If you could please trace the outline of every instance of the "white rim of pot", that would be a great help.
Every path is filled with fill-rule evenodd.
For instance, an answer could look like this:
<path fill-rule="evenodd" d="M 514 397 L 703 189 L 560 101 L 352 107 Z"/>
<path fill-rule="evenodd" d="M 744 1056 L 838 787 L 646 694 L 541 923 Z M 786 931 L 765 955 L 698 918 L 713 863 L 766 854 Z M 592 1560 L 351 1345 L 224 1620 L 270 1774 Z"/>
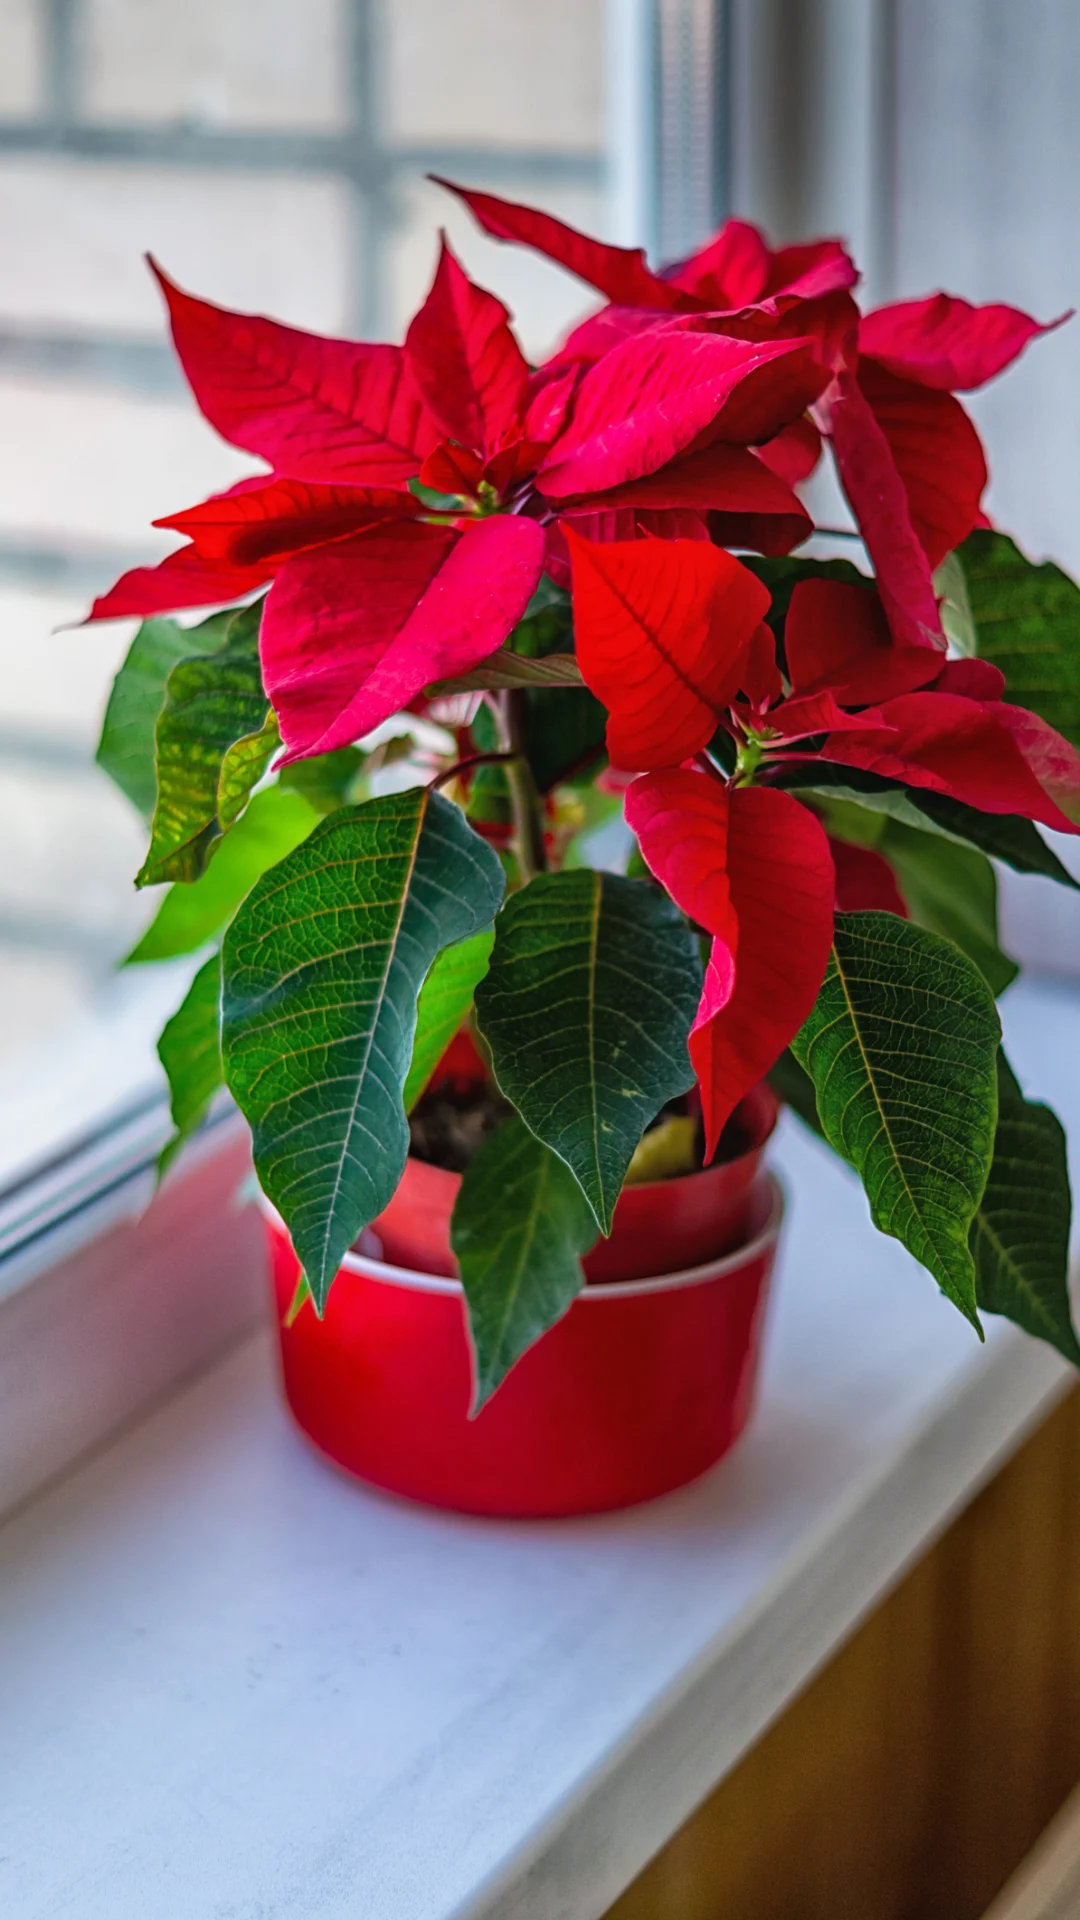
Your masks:
<path fill-rule="evenodd" d="M 699 1266 L 664 1275 L 623 1282 L 602 1282 L 586 1285 L 576 1299 L 590 1304 L 704 1284 L 725 1277 L 771 1249 L 778 1238 L 785 1208 L 785 1191 L 777 1175 L 769 1169 L 764 1176 L 772 1194 L 767 1222 L 752 1239 L 730 1253 Z M 460 1279 L 401 1268 L 351 1250 L 344 1255 L 339 1269 L 387 1284 L 435 1294 L 461 1296 L 464 1292 Z M 265 1216 L 284 1231 L 284 1225 L 278 1212 L 260 1191 L 257 1202 Z"/>

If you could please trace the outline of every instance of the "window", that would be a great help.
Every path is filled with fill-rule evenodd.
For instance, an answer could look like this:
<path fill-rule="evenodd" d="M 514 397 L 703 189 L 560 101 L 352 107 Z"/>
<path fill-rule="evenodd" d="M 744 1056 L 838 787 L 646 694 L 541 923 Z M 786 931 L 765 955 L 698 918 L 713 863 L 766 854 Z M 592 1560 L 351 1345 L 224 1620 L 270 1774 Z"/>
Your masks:
<path fill-rule="evenodd" d="M 319 330 L 395 338 L 424 290 L 442 223 L 476 275 L 529 315 L 539 355 L 587 303 L 584 291 L 543 263 L 483 239 L 457 204 L 424 177 L 434 171 L 540 203 L 586 228 L 676 251 L 709 228 L 719 184 L 714 108 L 719 9 L 692 0 L 354 0 L 4 0 L 0 0 L 0 608 L 7 666 L 0 689 L 0 795 L 6 842 L 0 878 L 0 1177 L 144 1093 L 154 1070 L 150 1041 L 163 1012 L 183 994 L 182 980 L 150 969 L 116 973 L 154 904 L 130 885 L 141 856 L 141 827 L 91 759 L 109 680 L 129 641 L 131 626 L 71 627 L 123 567 L 164 553 L 173 538 L 150 531 L 151 519 L 230 484 L 253 464 L 217 440 L 194 411 L 165 340 L 160 300 L 141 257 L 150 248 L 193 291 Z"/>

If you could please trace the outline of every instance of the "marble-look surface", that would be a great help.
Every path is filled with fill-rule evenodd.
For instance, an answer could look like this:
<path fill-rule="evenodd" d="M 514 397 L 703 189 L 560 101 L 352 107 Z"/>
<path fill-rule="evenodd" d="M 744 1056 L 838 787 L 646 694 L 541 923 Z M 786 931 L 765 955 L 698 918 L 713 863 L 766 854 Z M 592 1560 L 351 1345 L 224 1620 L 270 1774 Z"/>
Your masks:
<path fill-rule="evenodd" d="M 0 1912 L 23 1920 L 467 1920 L 594 1920 L 1060 1391 L 1067 1371 L 1047 1350 L 992 1322 L 985 1348 L 898 1247 L 874 1234 L 854 1180 L 791 1122 L 776 1153 L 791 1196 L 790 1221 L 773 1304 L 760 1409 L 742 1446 L 702 1483 L 637 1512 L 586 1522 L 505 1525 L 427 1513 L 362 1490 L 323 1466 L 292 1431 L 277 1401 L 269 1342 L 252 1341 L 11 1522 L 0 1536 Z M 1080 1006 L 1063 990 L 1042 986 L 1014 992 L 1006 1016 L 1021 1077 L 1079 1122 Z"/>

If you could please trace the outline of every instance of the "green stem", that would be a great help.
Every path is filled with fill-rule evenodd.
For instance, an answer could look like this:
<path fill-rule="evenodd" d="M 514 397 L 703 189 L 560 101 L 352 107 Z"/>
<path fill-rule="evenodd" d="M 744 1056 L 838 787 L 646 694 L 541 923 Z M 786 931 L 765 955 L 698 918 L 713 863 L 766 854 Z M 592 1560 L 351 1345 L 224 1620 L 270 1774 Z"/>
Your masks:
<path fill-rule="evenodd" d="M 505 765 L 515 836 L 515 849 L 524 884 L 548 868 L 544 843 L 542 803 L 524 749 L 524 717 L 525 697 L 522 689 L 502 691 L 498 696 L 498 716 L 501 747 L 513 756 Z"/>
<path fill-rule="evenodd" d="M 735 772 L 736 785 L 751 785 L 755 774 L 764 757 L 765 747 L 764 742 L 756 735 L 751 733 L 744 738 L 738 749 Z"/>

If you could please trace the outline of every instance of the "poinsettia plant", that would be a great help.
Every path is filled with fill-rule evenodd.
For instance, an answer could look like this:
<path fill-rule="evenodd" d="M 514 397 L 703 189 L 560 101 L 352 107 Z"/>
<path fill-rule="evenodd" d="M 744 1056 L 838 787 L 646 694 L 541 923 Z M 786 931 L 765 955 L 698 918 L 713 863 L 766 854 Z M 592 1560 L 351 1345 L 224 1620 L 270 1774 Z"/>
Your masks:
<path fill-rule="evenodd" d="M 527 363 L 499 300 L 473 284 L 444 240 L 430 291 L 400 346 L 327 340 L 196 300 L 159 273 L 182 366 L 205 418 L 268 470 L 161 522 L 185 540 L 162 564 L 125 574 L 90 617 L 144 616 L 109 702 L 99 758 L 148 818 L 151 844 L 136 884 L 170 886 L 132 961 L 208 952 L 161 1042 L 179 1143 L 198 1125 L 223 1081 L 251 1125 L 258 1180 L 289 1228 L 314 1309 L 321 1312 L 343 1255 L 396 1192 L 436 1066 L 467 1022 L 488 1077 L 494 1127 L 471 1145 L 453 1221 L 482 1401 L 583 1285 L 580 1256 L 610 1225 L 622 1184 L 644 1166 L 679 1171 L 711 1161 L 740 1102 L 765 1075 L 862 1177 L 876 1225 L 901 1239 L 976 1328 L 981 1309 L 1006 1315 L 1080 1363 L 1066 1285 L 1070 1203 L 1061 1126 L 1047 1107 L 1026 1100 L 1004 1057 L 995 999 L 1017 972 L 997 941 L 994 861 L 1074 885 L 1039 828 L 1080 832 L 1080 590 L 1053 565 L 1034 565 L 985 518 L 983 447 L 956 394 L 995 377 L 1044 327 L 1007 306 L 976 307 L 945 293 L 860 314 L 855 266 L 838 240 L 771 250 L 757 229 L 733 220 L 694 258 L 660 272 L 539 212 L 455 188 L 488 235 L 539 249 L 605 298 L 542 367 Z M 803 487 L 827 448 L 852 513 L 848 558 L 825 558 Z M 599 824 L 623 814 L 623 871 L 596 866 Z M 161 616 L 224 605 L 195 625 Z"/>

